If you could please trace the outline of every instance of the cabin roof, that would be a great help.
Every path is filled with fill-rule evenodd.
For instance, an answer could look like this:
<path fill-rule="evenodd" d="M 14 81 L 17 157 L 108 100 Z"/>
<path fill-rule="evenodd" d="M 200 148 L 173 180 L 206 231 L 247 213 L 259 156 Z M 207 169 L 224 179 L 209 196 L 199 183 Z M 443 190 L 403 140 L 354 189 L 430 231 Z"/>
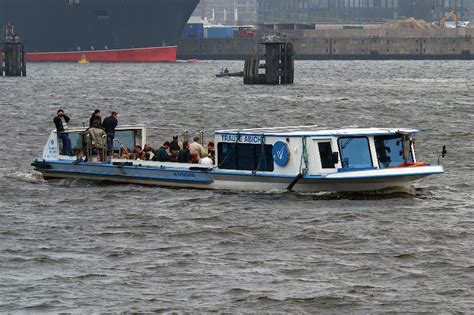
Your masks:
<path fill-rule="evenodd" d="M 305 136 L 336 136 L 359 135 L 365 135 L 369 136 L 378 135 L 394 134 L 398 132 L 410 134 L 414 134 L 419 131 L 415 129 L 397 128 L 360 128 L 356 127 L 352 128 L 333 128 L 335 129 L 322 128 L 314 125 L 312 126 L 298 126 L 284 127 L 262 128 L 240 129 L 236 129 L 220 130 L 216 131 L 216 134 L 232 134 L 255 135 L 276 136 L 286 137 L 288 136 L 292 137 Z"/>
<path fill-rule="evenodd" d="M 138 125 L 120 125 L 115 128 L 116 131 L 127 130 L 135 130 L 146 129 L 146 126 L 142 124 Z M 90 127 L 69 127 L 67 131 L 68 133 L 79 132 L 83 132 L 89 128 Z M 52 129 L 53 132 L 57 131 L 55 130 L 57 129 Z"/>

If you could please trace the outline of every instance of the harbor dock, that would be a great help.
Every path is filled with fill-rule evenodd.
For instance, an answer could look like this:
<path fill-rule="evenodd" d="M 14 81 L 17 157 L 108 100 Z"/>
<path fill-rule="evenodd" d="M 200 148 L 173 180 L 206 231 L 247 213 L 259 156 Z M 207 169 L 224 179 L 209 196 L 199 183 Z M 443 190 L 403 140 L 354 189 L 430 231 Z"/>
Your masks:
<path fill-rule="evenodd" d="M 259 31 L 256 38 L 182 38 L 178 48 L 178 59 L 240 60 L 244 59 L 248 56 L 258 54 L 260 49 L 259 44 L 260 39 L 267 34 L 278 32 L 290 36 L 294 45 L 295 59 L 304 60 L 318 60 L 333 59 L 350 60 L 365 59 L 370 60 L 399 59 L 465 59 L 470 60 L 474 59 L 474 28 L 440 29 L 388 29 L 384 28 L 350 29 L 333 29 L 307 30 L 294 28 L 290 30 L 271 30 Z"/>

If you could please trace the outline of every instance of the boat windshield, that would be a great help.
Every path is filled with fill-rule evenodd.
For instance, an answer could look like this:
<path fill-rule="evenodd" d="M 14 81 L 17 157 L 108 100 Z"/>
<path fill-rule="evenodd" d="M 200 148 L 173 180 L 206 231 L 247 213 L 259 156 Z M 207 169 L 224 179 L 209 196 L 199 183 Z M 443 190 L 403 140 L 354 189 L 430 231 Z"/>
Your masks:
<path fill-rule="evenodd" d="M 402 165 L 406 163 L 413 163 L 413 155 L 411 149 L 411 144 L 412 140 L 409 136 L 401 135 L 393 135 L 389 136 L 378 136 L 374 137 L 375 145 L 379 167 L 382 168 L 394 167 Z"/>
<path fill-rule="evenodd" d="M 339 150 L 341 155 L 342 167 L 347 168 L 358 169 L 373 168 L 371 155 L 370 153 L 369 142 L 367 137 L 342 137 L 338 139 Z"/>

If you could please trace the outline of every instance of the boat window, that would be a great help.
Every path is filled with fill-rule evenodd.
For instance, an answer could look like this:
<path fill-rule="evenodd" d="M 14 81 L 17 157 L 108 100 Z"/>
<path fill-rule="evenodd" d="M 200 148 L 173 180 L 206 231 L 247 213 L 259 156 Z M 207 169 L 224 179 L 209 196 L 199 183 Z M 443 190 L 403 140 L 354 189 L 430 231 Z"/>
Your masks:
<path fill-rule="evenodd" d="M 335 161 L 332 149 L 331 142 L 319 142 L 318 144 L 319 152 L 321 163 L 323 169 L 326 169 L 331 168 L 329 169 L 335 168 L 336 161 Z"/>
<path fill-rule="evenodd" d="M 339 150 L 341 155 L 342 168 L 371 168 L 373 167 L 371 155 L 370 153 L 369 142 L 367 137 L 342 137 L 338 139 Z"/>
<path fill-rule="evenodd" d="M 219 168 L 224 169 L 249 170 L 270 171 L 274 170 L 272 151 L 273 147 L 272 145 L 250 144 L 220 143 L 218 145 L 218 162 Z"/>
<path fill-rule="evenodd" d="M 409 163 L 413 163 L 413 156 L 411 150 L 411 146 L 410 139 L 403 137 L 399 135 L 394 135 L 390 136 L 378 136 L 374 137 L 376 151 L 377 153 L 377 157 L 380 168 L 385 168 L 397 166 L 407 162 Z"/>
<path fill-rule="evenodd" d="M 71 141 L 71 146 L 73 151 L 81 151 L 84 147 L 83 137 L 83 133 L 81 132 L 73 132 L 68 134 Z"/>
<path fill-rule="evenodd" d="M 135 136 L 136 130 L 118 130 L 120 131 L 116 131 L 115 136 L 114 146 L 114 150 L 118 150 L 122 147 L 128 148 L 129 149 L 134 148 L 136 144 L 135 140 Z"/>

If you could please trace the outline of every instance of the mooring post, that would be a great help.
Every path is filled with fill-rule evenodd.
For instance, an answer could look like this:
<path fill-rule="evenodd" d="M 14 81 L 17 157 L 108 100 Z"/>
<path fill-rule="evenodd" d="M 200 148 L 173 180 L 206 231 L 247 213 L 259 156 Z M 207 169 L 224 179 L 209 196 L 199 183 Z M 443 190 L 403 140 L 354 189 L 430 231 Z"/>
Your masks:
<path fill-rule="evenodd" d="M 271 84 L 275 85 L 288 84 L 292 84 L 294 81 L 294 50 L 293 45 L 290 41 L 282 39 L 276 35 L 267 36 L 262 44 L 265 48 L 265 57 L 264 55 L 265 64 L 260 64 L 260 57 L 257 55 L 248 57 L 245 62 L 244 69 L 244 84 Z M 260 74 L 259 69 L 264 69 L 264 73 Z"/>
<path fill-rule="evenodd" d="M 3 29 L 3 33 L 4 41 L 2 45 L 2 55 L 3 57 L 0 63 L 1 67 L 0 75 L 11 76 L 26 76 L 25 49 L 21 37 L 15 34 L 13 26 L 11 24 L 7 24 Z"/>
<path fill-rule="evenodd" d="M 1 78 L 4 74 L 4 52 L 3 43 L 0 43 L 0 76 Z"/>

